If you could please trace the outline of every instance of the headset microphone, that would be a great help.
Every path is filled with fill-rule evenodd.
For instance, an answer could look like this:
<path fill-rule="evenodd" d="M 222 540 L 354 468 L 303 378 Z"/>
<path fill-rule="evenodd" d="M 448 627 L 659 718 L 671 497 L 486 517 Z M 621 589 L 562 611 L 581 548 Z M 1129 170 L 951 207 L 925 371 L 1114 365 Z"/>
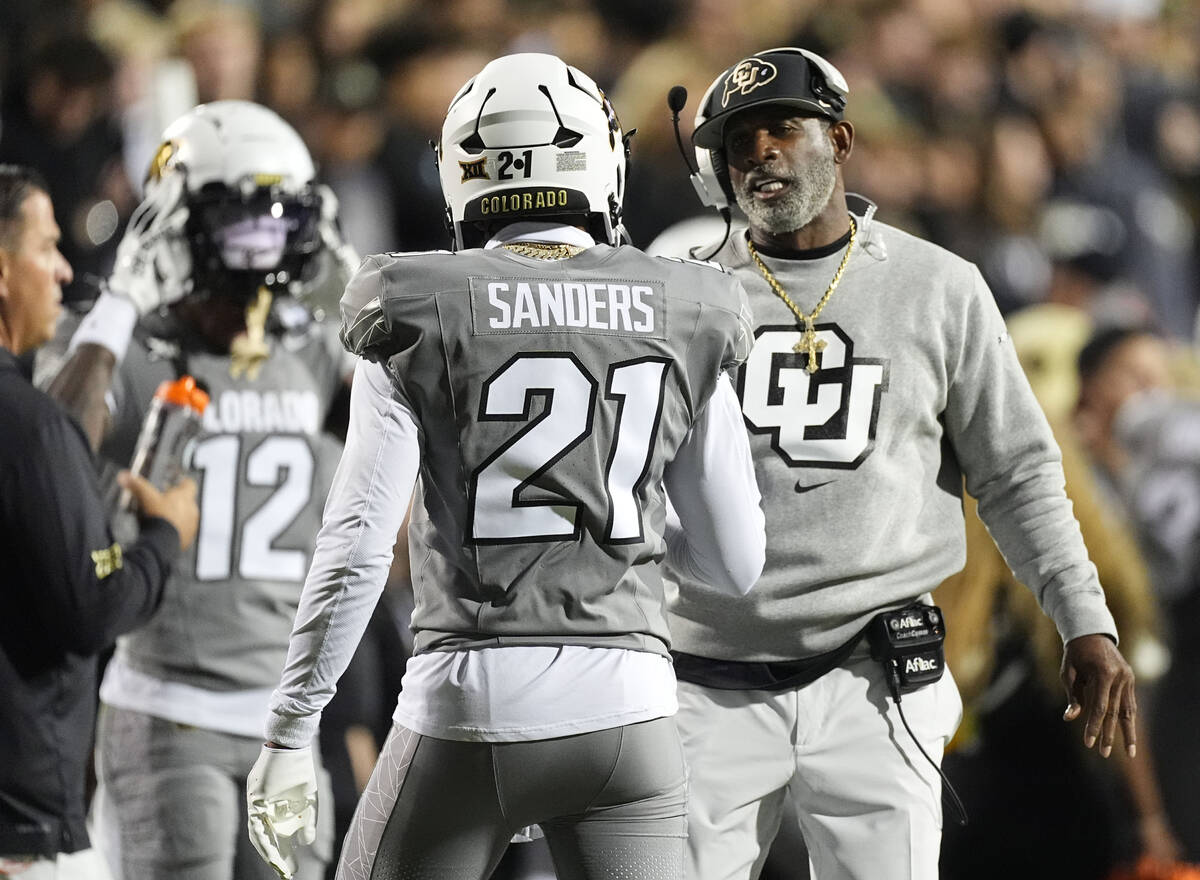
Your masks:
<path fill-rule="evenodd" d="M 675 85 L 668 91 L 667 104 L 672 113 L 672 121 L 677 145 L 687 168 L 692 183 L 703 205 L 711 205 L 712 201 L 706 186 L 682 141 L 679 125 L 679 113 L 683 110 L 688 96 L 687 89 L 681 85 Z"/>
<path fill-rule="evenodd" d="M 672 113 L 672 121 L 677 145 L 689 172 L 689 177 L 702 204 L 711 206 L 715 203 L 703 179 L 684 146 L 679 127 L 679 113 L 683 110 L 688 96 L 686 87 L 676 84 L 668 91 L 667 104 Z M 717 208 L 726 225 L 725 235 L 720 244 L 709 255 L 709 259 L 724 246 L 730 235 L 732 220 L 730 208 L 726 207 Z"/>
<path fill-rule="evenodd" d="M 688 95 L 686 88 L 681 85 L 675 85 L 669 90 L 667 98 L 668 107 L 672 112 L 672 118 L 677 144 L 690 173 L 696 173 L 696 169 L 691 161 L 683 144 L 679 128 L 679 114 L 683 109 L 686 103 Z"/>

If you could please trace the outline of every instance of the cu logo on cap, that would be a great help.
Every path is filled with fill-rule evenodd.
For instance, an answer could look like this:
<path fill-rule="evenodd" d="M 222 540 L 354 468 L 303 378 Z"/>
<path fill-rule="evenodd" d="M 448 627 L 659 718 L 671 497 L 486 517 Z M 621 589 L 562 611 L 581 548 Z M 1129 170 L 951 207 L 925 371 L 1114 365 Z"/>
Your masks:
<path fill-rule="evenodd" d="M 748 95 L 758 88 L 772 81 L 777 76 L 777 69 L 772 63 L 756 58 L 748 58 L 736 65 L 725 81 L 725 88 L 722 100 L 722 107 L 727 106 L 730 98 L 735 92 Z"/>

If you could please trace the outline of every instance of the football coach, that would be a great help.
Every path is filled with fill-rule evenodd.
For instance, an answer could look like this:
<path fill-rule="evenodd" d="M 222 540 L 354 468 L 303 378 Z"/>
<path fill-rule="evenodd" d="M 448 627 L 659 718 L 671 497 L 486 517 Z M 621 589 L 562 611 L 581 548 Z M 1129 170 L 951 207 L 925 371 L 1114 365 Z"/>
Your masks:
<path fill-rule="evenodd" d="M 95 717 L 98 655 L 120 634 L 145 622 L 157 607 L 174 560 L 194 539 L 198 518 L 195 483 L 188 478 L 164 492 L 126 473 L 119 478 L 136 500 L 142 525 L 139 540 L 126 548 L 113 541 L 89 447 L 81 430 L 48 396 L 33 387 L 19 359 L 52 338 L 61 310 L 61 287 L 72 279 L 72 270 L 57 246 L 60 234 L 45 181 L 29 168 L 0 164 L 0 662 L 0 875 L 20 873 L 24 880 L 91 880 L 108 876 L 97 853 L 91 849 L 85 827 L 85 779 Z"/>

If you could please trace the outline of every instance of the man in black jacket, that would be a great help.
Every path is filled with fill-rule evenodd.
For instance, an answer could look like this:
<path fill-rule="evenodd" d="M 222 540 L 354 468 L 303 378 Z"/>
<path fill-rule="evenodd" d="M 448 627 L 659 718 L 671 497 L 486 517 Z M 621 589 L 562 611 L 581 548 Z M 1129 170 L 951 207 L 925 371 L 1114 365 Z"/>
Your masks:
<path fill-rule="evenodd" d="M 81 430 L 51 399 L 32 386 L 18 359 L 52 338 L 61 309 L 61 286 L 73 278 L 70 266 L 58 249 L 59 232 L 45 182 L 28 168 L 0 165 L 0 426 L 0 603 L 0 799 L 0 875 L 19 872 L 25 880 L 107 877 L 100 859 L 92 854 L 85 828 L 85 777 L 95 718 L 97 655 L 120 634 L 146 621 L 157 608 L 173 561 L 194 539 L 198 515 L 195 483 L 188 478 L 165 492 L 127 473 L 120 479 L 136 500 L 142 518 L 141 537 L 126 549 L 112 540 L 88 444 Z"/>

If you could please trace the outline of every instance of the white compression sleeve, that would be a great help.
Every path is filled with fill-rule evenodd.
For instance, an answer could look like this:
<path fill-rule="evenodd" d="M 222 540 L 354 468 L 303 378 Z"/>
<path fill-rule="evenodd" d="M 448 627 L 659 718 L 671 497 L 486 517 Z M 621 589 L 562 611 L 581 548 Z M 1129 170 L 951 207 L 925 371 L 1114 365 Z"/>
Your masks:
<path fill-rule="evenodd" d="M 739 400 L 726 374 L 722 375 L 710 400 L 697 419 L 664 475 L 665 486 L 683 531 L 668 527 L 667 541 L 669 561 L 683 573 L 713 587 L 738 594 L 747 593 L 761 573 L 765 557 L 765 521 Z"/>
<path fill-rule="evenodd" d="M 317 731 L 320 713 L 335 692 L 336 684 L 354 654 L 387 578 L 396 537 L 407 511 L 420 463 L 418 428 L 414 415 L 398 398 L 384 367 L 361 360 L 356 367 L 351 394 L 350 421 L 345 448 L 331 487 L 297 613 L 281 683 L 272 696 L 266 731 L 267 739 L 292 748 L 307 745 Z"/>

